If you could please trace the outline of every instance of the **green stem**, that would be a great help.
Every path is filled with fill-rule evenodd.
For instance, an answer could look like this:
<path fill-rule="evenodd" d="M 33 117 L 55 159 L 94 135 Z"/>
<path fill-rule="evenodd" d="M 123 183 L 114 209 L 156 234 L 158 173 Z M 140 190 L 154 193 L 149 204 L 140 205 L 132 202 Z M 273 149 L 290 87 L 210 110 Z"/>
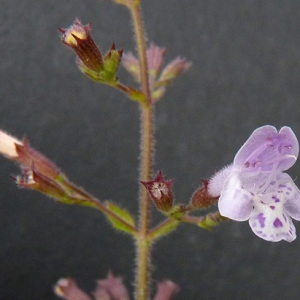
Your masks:
<path fill-rule="evenodd" d="M 149 78 L 147 62 L 146 47 L 144 30 L 142 21 L 139 1 L 133 1 L 131 6 L 129 8 L 132 16 L 136 39 L 139 61 L 141 84 L 141 89 L 145 97 L 147 105 L 141 105 L 141 135 L 141 162 L 140 181 L 148 181 L 151 179 L 152 167 L 152 155 L 153 133 L 153 112 L 151 94 L 149 83 Z M 140 187 L 140 210 L 139 233 L 136 240 L 137 250 L 136 286 L 136 300 L 145 300 L 149 298 L 149 272 L 151 260 L 150 253 L 151 244 L 148 239 L 150 216 L 150 202 L 147 190 Z"/>

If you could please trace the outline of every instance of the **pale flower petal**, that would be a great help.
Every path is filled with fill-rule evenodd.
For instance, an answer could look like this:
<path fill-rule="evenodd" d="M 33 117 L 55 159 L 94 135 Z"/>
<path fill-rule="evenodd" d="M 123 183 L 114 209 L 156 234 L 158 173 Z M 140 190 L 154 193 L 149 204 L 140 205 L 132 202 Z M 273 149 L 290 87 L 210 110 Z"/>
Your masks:
<path fill-rule="evenodd" d="M 259 199 L 257 199 L 254 210 L 250 217 L 249 222 L 251 228 L 255 234 L 262 238 L 266 240 L 275 242 L 279 241 L 283 239 L 289 242 L 293 241 L 296 237 L 295 228 L 290 217 L 284 213 L 283 203 L 273 194 L 264 195 L 263 200 L 267 200 L 268 203 L 265 203 Z"/>
<path fill-rule="evenodd" d="M 237 173 L 234 173 L 228 178 L 225 184 L 219 200 L 218 207 L 221 215 L 237 221 L 243 221 L 248 220 L 252 212 L 253 206 L 253 202 L 251 193 L 246 190 L 242 188 L 241 182 Z"/>
<path fill-rule="evenodd" d="M 16 144 L 22 145 L 22 142 L 8 134 L 3 131 L 0 130 L 0 153 L 6 157 L 10 159 L 12 159 L 18 157 L 18 156 L 15 145 Z"/>
<path fill-rule="evenodd" d="M 268 125 L 256 129 L 235 156 L 234 162 L 234 166 L 241 169 L 246 172 L 263 171 L 271 171 L 274 167 L 276 170 L 283 171 L 289 169 L 295 162 L 297 158 L 299 150 L 299 147 L 297 139 L 292 130 L 288 127 L 283 127 L 278 134 L 275 127 Z"/>
<path fill-rule="evenodd" d="M 208 192 L 211 196 L 216 197 L 220 196 L 224 186 L 224 184 L 226 181 L 229 175 L 232 174 L 233 170 L 233 164 L 226 166 L 219 171 L 209 180 L 208 185 Z"/>

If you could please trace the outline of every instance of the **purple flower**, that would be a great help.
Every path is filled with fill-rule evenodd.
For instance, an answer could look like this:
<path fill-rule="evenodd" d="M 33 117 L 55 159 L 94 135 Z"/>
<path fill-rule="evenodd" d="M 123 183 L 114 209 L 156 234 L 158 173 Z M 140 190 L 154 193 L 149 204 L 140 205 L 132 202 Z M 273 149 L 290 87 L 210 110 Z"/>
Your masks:
<path fill-rule="evenodd" d="M 279 132 L 273 126 L 267 125 L 255 130 L 236 155 L 233 163 L 215 174 L 209 182 L 208 189 L 209 193 L 213 196 L 220 196 L 218 205 L 221 215 L 237 221 L 243 221 L 248 220 L 251 228 L 255 234 L 264 239 L 270 241 L 276 241 L 285 240 L 289 242 L 293 241 L 296 237 L 295 228 L 291 219 L 300 220 L 300 192 L 290 176 L 284 172 L 294 164 L 298 156 L 299 149 L 298 140 L 290 127 L 282 127 Z"/>

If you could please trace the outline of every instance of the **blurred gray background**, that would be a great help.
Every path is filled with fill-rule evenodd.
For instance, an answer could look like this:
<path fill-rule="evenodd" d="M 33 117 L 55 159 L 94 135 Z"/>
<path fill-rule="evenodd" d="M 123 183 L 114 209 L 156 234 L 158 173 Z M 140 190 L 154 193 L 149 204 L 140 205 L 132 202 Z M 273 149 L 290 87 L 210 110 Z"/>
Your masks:
<path fill-rule="evenodd" d="M 300 1 L 200 0 L 143 0 L 143 11 L 148 40 L 168 48 L 167 62 L 180 54 L 193 62 L 193 67 L 169 88 L 164 99 L 156 105 L 156 161 L 154 170 L 162 169 L 166 178 L 175 178 L 174 191 L 178 202 L 186 203 L 203 178 L 209 178 L 215 170 L 231 162 L 236 152 L 255 128 L 267 124 L 274 125 L 278 128 L 288 124 L 300 138 L 300 38 Z M 77 16 L 85 23 L 93 22 L 93 37 L 105 53 L 113 41 L 119 48 L 135 51 L 131 22 L 127 9 L 108 0 L 36 1 L 32 0 L 22 1 L 2 0 L 0 14 L 0 127 L 21 139 L 25 133 L 32 145 L 53 160 L 73 181 L 101 199 L 110 199 L 119 203 L 133 213 L 137 213 L 139 136 L 139 108 L 118 91 L 93 83 L 76 69 L 74 53 L 64 47 L 59 38 L 58 27 L 68 27 Z M 71 276 L 87 291 L 92 291 L 97 278 L 104 278 L 109 270 L 124 278 L 128 287 L 133 283 L 134 247 L 130 238 L 113 230 L 102 215 L 92 209 L 58 204 L 38 193 L 17 189 L 8 175 L 20 172 L 15 165 L 1 157 L 0 180 L 0 299 L 27 300 L 56 299 L 52 292 L 52 285 L 61 277 Z M 175 299 L 300 299 L 300 238 L 293 242 L 268 243 L 255 236 L 247 223 L 228 222 L 220 225 L 214 233 L 189 225 L 183 225 L 174 233 L 156 243 L 153 252 L 153 287 L 158 281 L 168 278 L 179 284 L 182 290 Z M 298 162 L 289 172 L 299 186 L 300 165 Z M 130 82 L 124 70 L 119 74 L 123 82 Z M 156 220 L 160 215 L 154 212 Z"/>

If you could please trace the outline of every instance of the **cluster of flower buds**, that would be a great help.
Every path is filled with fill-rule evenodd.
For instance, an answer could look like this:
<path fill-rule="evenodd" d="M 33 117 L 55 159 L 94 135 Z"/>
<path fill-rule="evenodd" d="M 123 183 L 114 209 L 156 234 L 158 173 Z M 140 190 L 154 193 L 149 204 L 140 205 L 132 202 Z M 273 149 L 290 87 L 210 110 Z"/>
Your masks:
<path fill-rule="evenodd" d="M 58 281 L 54 288 L 54 291 L 56 295 L 66 300 L 130 300 L 129 294 L 123 282 L 122 278 L 114 276 L 110 271 L 106 279 L 97 280 L 97 285 L 92 297 L 78 287 L 76 283 L 73 279 L 69 278 L 63 278 Z M 169 280 L 167 280 L 158 283 L 157 287 L 157 291 L 153 299 L 156 300 L 170 300 L 173 296 L 177 294 L 179 290 L 179 286 Z"/>
<path fill-rule="evenodd" d="M 149 48 L 147 50 L 147 61 L 149 72 L 150 89 L 152 94 L 152 97 L 154 102 L 158 100 L 163 96 L 165 92 L 165 88 L 171 81 L 190 68 L 191 64 L 184 58 L 178 57 L 165 66 L 161 71 L 164 60 L 164 57 L 166 52 L 166 48 L 161 48 L 151 43 Z M 124 54 L 122 60 L 122 64 L 138 83 L 140 83 L 140 71 L 139 62 L 137 58 L 130 52 Z"/>
<path fill-rule="evenodd" d="M 114 86 L 119 82 L 116 74 L 118 70 L 122 56 L 123 50 L 116 50 L 114 43 L 108 52 L 103 57 L 101 52 L 94 41 L 91 35 L 91 24 L 86 25 L 82 25 L 79 19 L 76 19 L 72 25 L 67 29 L 58 29 L 62 34 L 61 38 L 64 44 L 71 48 L 76 52 L 77 56 L 76 62 L 80 70 L 96 82 L 102 83 Z"/>

